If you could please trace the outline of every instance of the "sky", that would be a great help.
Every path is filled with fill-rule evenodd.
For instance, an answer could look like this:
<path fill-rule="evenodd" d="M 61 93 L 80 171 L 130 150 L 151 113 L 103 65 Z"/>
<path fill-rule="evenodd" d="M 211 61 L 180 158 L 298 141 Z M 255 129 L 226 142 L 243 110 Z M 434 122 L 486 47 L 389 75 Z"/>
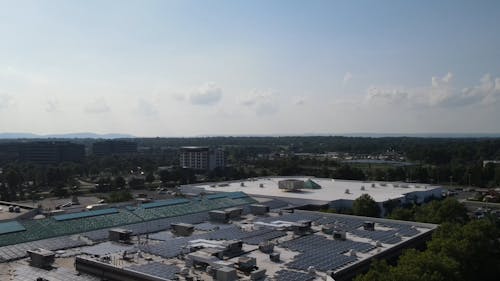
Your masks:
<path fill-rule="evenodd" d="M 123 0 L 48 1 L 0 0 L 0 132 L 24 132 L 51 134 L 83 132 L 106 133 L 122 133 L 145 137 L 197 136 L 202 135 L 282 135 L 372 133 L 500 133 L 500 1 L 431 0 L 427 1 L 381 0 L 324 1 L 264 0 L 175 1 Z"/>

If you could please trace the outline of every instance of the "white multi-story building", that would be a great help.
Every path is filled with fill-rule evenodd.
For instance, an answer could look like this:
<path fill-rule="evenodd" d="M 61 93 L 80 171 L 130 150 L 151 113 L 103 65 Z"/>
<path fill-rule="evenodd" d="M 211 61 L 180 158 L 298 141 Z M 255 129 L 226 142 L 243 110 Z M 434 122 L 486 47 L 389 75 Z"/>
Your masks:
<path fill-rule="evenodd" d="M 223 149 L 211 149 L 208 147 L 188 146 L 190 147 L 182 147 L 180 151 L 180 166 L 184 168 L 188 168 L 198 170 L 212 170 L 216 168 L 225 166 L 225 155 Z"/>

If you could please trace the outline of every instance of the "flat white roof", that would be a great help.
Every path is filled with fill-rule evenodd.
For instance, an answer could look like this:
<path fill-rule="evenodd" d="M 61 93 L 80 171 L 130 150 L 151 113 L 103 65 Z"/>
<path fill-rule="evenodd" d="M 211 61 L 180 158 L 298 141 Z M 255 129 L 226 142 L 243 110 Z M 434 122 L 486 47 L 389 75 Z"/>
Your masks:
<path fill-rule="evenodd" d="M 272 197 L 278 197 L 303 200 L 320 203 L 325 203 L 337 200 L 354 200 L 363 194 L 369 194 L 376 202 L 384 202 L 388 200 L 403 198 L 407 193 L 428 191 L 442 187 L 425 184 L 394 182 L 360 181 L 329 179 L 325 178 L 305 177 L 279 177 L 259 178 L 225 182 L 195 184 L 183 186 L 180 188 L 188 193 L 190 188 L 201 188 L 208 192 L 233 192 L 240 191 L 253 196 Z M 285 191 L 278 188 L 278 182 L 287 179 L 297 179 L 306 181 L 310 179 L 321 186 L 321 189 L 303 189 L 299 191 Z M 348 188 L 349 193 L 345 193 Z"/>

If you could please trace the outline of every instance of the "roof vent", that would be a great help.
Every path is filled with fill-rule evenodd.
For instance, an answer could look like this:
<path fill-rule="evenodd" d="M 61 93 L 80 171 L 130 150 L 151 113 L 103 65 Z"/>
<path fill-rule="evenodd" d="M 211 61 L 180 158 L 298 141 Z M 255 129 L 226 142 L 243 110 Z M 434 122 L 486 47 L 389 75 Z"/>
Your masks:
<path fill-rule="evenodd" d="M 345 189 L 345 194 L 350 194 L 350 190 L 349 189 Z"/>
<path fill-rule="evenodd" d="M 361 190 L 364 191 L 365 190 L 365 186 L 361 186 Z"/>

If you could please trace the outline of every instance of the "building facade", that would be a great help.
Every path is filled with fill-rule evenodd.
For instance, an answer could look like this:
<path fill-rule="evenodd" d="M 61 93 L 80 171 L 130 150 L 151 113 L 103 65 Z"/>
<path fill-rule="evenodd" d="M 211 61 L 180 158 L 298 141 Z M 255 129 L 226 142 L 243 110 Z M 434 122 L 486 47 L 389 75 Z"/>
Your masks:
<path fill-rule="evenodd" d="M 181 147 L 179 157 L 181 167 L 186 168 L 198 170 L 211 170 L 225 166 L 225 155 L 223 149 L 211 149 L 208 147 L 197 147 L 192 146 L 188 147 Z"/>
<path fill-rule="evenodd" d="M 93 143 L 92 147 L 92 151 L 94 155 L 99 156 L 104 156 L 124 154 L 130 154 L 137 153 L 138 149 L 137 143 L 129 141 L 115 140 L 107 140 L 105 141 L 101 141 Z"/>
<path fill-rule="evenodd" d="M 13 161 L 30 162 L 45 165 L 49 165 L 58 164 L 62 162 L 79 162 L 85 159 L 85 149 L 84 145 L 63 141 L 35 141 L 29 142 L 8 143 L 0 145 L 0 156 L 5 157 L 2 161 Z"/>

